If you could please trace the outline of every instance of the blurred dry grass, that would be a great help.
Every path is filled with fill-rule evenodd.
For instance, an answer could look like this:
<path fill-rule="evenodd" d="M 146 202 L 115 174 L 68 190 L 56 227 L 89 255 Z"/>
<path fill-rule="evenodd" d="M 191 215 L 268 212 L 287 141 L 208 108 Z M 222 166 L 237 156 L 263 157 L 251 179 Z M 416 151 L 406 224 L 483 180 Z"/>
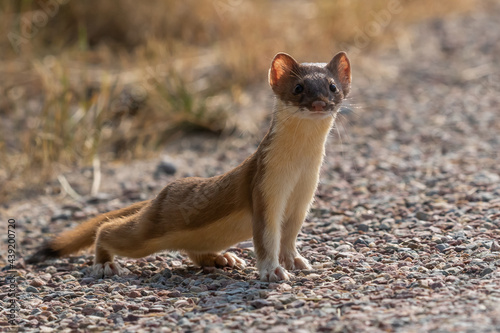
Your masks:
<path fill-rule="evenodd" d="M 230 109 L 239 105 L 247 87 L 254 84 L 263 89 L 269 63 L 275 53 L 286 50 L 300 60 L 323 61 L 346 45 L 354 45 L 364 38 L 363 51 L 382 45 L 412 22 L 473 8 L 477 0 L 412 1 L 408 0 L 272 1 L 225 0 L 195 1 L 154 0 L 143 2 L 129 0 L 111 1 L 41 0 L 7 0 L 0 3 L 0 75 L 2 79 L 0 83 L 0 201 L 40 190 L 45 182 L 66 169 L 88 164 L 97 156 L 105 160 L 144 157 L 177 134 L 195 130 L 203 130 L 218 133 L 232 126 Z M 377 17 L 390 11 L 389 25 L 376 32 Z M 402 10 L 391 13 L 391 7 Z"/>

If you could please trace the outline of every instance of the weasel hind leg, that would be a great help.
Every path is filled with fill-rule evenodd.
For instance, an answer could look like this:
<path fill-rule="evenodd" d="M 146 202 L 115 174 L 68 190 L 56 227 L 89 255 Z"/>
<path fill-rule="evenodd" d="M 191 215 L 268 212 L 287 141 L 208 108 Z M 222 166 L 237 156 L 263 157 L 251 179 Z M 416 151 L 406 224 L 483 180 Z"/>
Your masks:
<path fill-rule="evenodd" d="M 119 276 L 127 274 L 129 272 L 126 268 L 122 268 L 119 264 L 114 261 L 114 255 L 110 251 L 103 249 L 103 244 L 102 237 L 98 237 L 96 242 L 96 246 L 94 263 L 89 274 L 93 277 L 97 278 L 110 277 L 114 275 L 118 275 Z"/>
<path fill-rule="evenodd" d="M 142 233 L 137 231 L 135 227 L 137 224 L 133 218 L 127 218 L 105 224 L 100 227 L 97 233 L 95 243 L 95 254 L 94 263 L 90 275 L 97 278 L 107 277 L 115 275 L 123 275 L 130 272 L 126 269 L 119 266 L 114 260 L 115 254 L 122 256 L 134 258 L 143 257 L 158 251 L 148 245 L 149 238 L 141 236 Z"/>
<path fill-rule="evenodd" d="M 246 267 L 245 261 L 234 254 L 229 252 L 223 253 L 199 253 L 187 252 L 189 258 L 197 265 L 204 267 L 235 267 L 241 269 Z"/>

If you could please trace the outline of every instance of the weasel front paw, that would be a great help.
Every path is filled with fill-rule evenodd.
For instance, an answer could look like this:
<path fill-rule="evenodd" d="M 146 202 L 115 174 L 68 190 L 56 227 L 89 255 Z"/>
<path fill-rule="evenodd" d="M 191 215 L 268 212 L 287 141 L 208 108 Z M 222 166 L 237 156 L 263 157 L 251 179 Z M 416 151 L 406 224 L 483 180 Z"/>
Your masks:
<path fill-rule="evenodd" d="M 110 277 L 114 275 L 119 275 L 117 276 L 123 275 L 129 272 L 126 268 L 122 268 L 118 263 L 114 262 L 107 262 L 103 264 L 101 263 L 94 264 L 90 272 L 90 276 L 91 276 L 98 279 L 105 277 Z"/>
<path fill-rule="evenodd" d="M 290 275 L 282 266 L 278 265 L 278 266 L 260 269 L 260 280 L 262 281 L 269 282 L 286 281 L 290 279 Z"/>
<path fill-rule="evenodd" d="M 299 254 L 297 253 L 290 253 L 292 254 L 281 256 L 280 257 L 280 262 L 286 269 L 291 270 L 311 270 L 312 268 L 307 259 L 306 259 Z"/>

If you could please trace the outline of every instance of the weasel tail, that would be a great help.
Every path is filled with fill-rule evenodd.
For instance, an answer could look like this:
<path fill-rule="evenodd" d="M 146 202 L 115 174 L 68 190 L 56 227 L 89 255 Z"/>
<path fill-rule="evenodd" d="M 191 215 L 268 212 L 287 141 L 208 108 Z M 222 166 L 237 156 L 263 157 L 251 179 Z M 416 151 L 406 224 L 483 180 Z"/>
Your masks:
<path fill-rule="evenodd" d="M 64 232 L 46 243 L 34 254 L 26 260 L 27 263 L 32 264 L 44 261 L 51 258 L 56 258 L 69 255 L 91 246 L 94 244 L 96 235 L 99 228 L 102 224 L 121 218 L 127 217 L 137 213 L 137 212 L 148 204 L 150 200 L 139 202 L 127 207 L 99 215 L 81 224 L 73 229 Z"/>

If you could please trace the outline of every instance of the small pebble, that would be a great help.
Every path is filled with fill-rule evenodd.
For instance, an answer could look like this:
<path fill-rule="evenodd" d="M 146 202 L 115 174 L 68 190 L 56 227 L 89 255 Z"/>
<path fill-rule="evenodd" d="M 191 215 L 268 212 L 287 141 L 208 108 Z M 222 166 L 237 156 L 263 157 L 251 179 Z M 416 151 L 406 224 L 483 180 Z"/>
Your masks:
<path fill-rule="evenodd" d="M 32 286 L 29 286 L 26 288 L 26 292 L 33 293 L 38 293 L 39 291 L 38 289 Z"/>
<path fill-rule="evenodd" d="M 141 297 L 142 296 L 140 292 L 135 290 L 134 290 L 130 292 L 129 292 L 127 296 L 133 298 Z"/>
<path fill-rule="evenodd" d="M 430 219 L 430 215 L 422 211 L 418 211 L 415 216 L 416 216 L 417 219 L 425 221 L 429 221 Z"/>
<path fill-rule="evenodd" d="M 40 287 L 45 285 L 46 284 L 42 279 L 36 278 L 30 282 L 30 285 L 34 287 Z"/>
<path fill-rule="evenodd" d="M 158 177 L 162 174 L 169 175 L 173 175 L 177 172 L 177 168 L 174 163 L 168 160 L 162 160 L 157 166 L 155 173 L 155 177 L 157 178 Z"/>

